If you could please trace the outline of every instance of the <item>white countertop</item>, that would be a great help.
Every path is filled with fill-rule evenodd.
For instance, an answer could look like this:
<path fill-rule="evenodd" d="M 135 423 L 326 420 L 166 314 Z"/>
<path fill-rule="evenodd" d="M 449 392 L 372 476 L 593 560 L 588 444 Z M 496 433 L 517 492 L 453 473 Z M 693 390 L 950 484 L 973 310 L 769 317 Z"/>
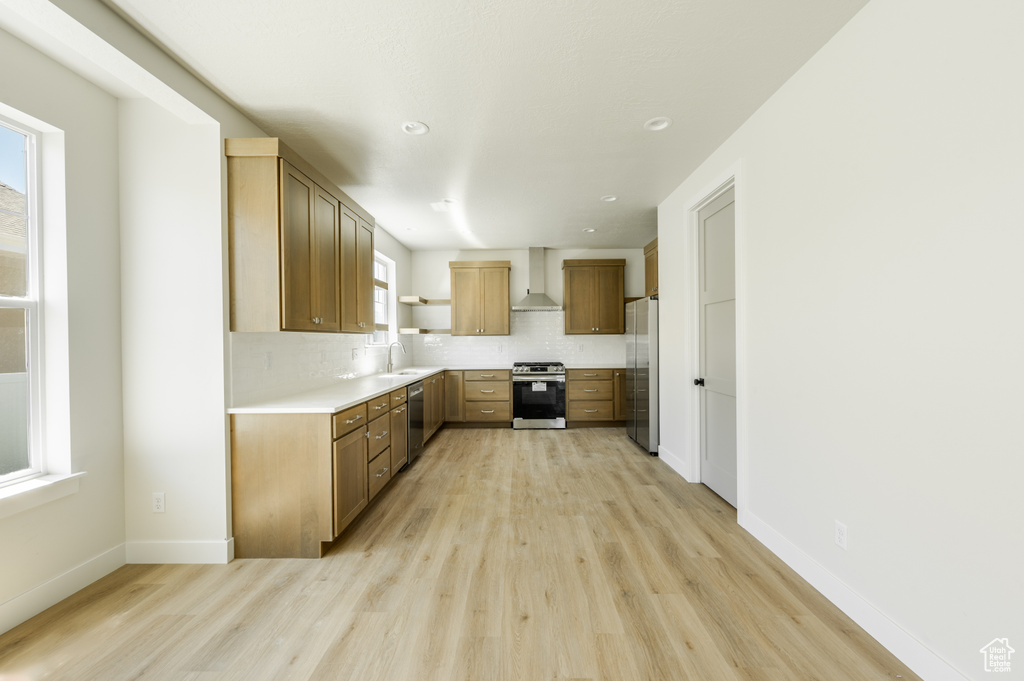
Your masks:
<path fill-rule="evenodd" d="M 335 413 L 416 382 L 427 376 L 444 370 L 444 367 L 406 367 L 398 370 L 400 372 L 415 372 L 403 374 L 377 374 L 349 379 L 339 379 L 336 383 L 308 391 L 274 397 L 235 406 L 228 409 L 228 414 L 312 413 Z"/>

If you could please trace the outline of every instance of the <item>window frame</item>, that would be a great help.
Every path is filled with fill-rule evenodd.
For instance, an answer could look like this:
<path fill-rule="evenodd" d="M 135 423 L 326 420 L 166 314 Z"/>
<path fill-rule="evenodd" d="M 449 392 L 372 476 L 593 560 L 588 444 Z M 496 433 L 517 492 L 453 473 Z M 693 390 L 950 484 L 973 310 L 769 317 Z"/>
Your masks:
<path fill-rule="evenodd" d="M 396 270 L 394 261 L 378 251 L 374 251 L 373 281 L 374 285 L 374 332 L 366 335 L 366 347 L 386 347 L 397 338 L 396 323 L 396 310 L 397 300 L 394 283 Z M 386 309 L 387 323 L 383 324 L 376 321 L 377 290 L 386 290 Z M 383 267 L 386 273 L 387 280 L 382 280 L 376 277 L 378 265 Z M 376 340 L 377 332 L 384 332 L 384 340 Z"/>
<path fill-rule="evenodd" d="M 40 144 L 43 132 L 0 113 L 0 125 L 25 136 L 26 258 L 26 296 L 17 297 L 0 294 L 0 308 L 25 310 L 26 356 L 26 380 L 28 392 L 27 425 L 28 467 L 0 476 L 0 489 L 47 475 L 44 438 L 44 366 L 43 263 L 41 228 L 41 208 L 42 204 Z"/>

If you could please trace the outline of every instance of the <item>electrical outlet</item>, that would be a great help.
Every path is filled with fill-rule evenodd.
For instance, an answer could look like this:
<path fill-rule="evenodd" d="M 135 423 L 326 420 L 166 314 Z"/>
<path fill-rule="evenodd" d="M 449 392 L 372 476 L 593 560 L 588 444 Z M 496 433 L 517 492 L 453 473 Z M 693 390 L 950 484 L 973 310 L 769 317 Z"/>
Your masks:
<path fill-rule="evenodd" d="M 266 351 L 264 359 L 264 366 L 265 370 L 269 371 L 272 367 L 272 353 Z"/>
<path fill-rule="evenodd" d="M 351 353 L 351 359 L 355 360 L 358 359 L 358 353 L 359 349 L 357 348 L 352 348 Z"/>
<path fill-rule="evenodd" d="M 154 492 L 152 496 L 153 512 L 156 513 L 165 513 L 165 494 L 162 492 Z"/>
<path fill-rule="evenodd" d="M 848 533 L 846 525 L 837 520 L 835 522 L 835 544 L 844 550 L 847 550 L 847 537 Z"/>
<path fill-rule="evenodd" d="M 583 344 L 579 344 L 578 346 L 578 350 L 579 352 L 583 352 L 584 350 L 584 346 Z"/>

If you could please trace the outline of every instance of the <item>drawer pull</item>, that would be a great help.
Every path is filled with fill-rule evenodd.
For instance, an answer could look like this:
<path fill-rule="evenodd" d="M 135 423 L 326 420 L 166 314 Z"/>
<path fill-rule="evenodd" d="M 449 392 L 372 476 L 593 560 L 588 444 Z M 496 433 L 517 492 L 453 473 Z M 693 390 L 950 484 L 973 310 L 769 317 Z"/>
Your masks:
<path fill-rule="evenodd" d="M 596 409 L 585 409 L 584 412 L 587 413 L 596 413 L 599 411 Z"/>
<path fill-rule="evenodd" d="M 584 389 L 584 392 L 590 393 L 594 393 L 598 392 L 598 389 Z"/>
<path fill-rule="evenodd" d="M 493 410 L 479 410 L 482 412 L 480 413 L 491 414 L 495 413 L 495 410 L 491 409 Z"/>
<path fill-rule="evenodd" d="M 380 410 L 384 408 L 386 408 L 387 404 L 386 403 L 383 403 L 378 405 L 374 406 L 375 410 Z"/>
<path fill-rule="evenodd" d="M 388 435 L 388 431 L 383 431 L 381 434 L 377 435 L 375 439 L 379 440 Z"/>
<path fill-rule="evenodd" d="M 584 377 L 596 377 L 599 375 L 596 373 L 583 373 Z"/>
<path fill-rule="evenodd" d="M 362 418 L 363 418 L 361 414 L 360 415 L 356 415 L 353 419 L 350 419 L 346 420 L 346 424 L 350 424 L 354 423 Z"/>
<path fill-rule="evenodd" d="M 377 474 L 376 472 L 376 477 L 380 478 L 381 477 L 389 470 L 387 467 L 383 467 Z"/>
<path fill-rule="evenodd" d="M 406 407 L 404 406 L 400 408 L 395 410 L 395 413 L 402 413 L 406 411 Z"/>
<path fill-rule="evenodd" d="M 496 376 L 493 374 L 480 374 L 480 377 L 483 378 L 493 378 Z"/>
<path fill-rule="evenodd" d="M 480 392 L 483 393 L 492 393 L 496 392 L 492 389 L 493 390 L 485 390 L 481 389 Z"/>

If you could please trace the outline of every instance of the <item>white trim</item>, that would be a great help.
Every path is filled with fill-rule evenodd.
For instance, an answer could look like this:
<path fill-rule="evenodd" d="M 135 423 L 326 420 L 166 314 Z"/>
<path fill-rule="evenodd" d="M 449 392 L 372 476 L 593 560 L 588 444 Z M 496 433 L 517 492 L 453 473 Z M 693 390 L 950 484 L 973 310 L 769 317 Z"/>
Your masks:
<path fill-rule="evenodd" d="M 126 562 L 130 564 L 225 564 L 234 560 L 234 539 L 210 541 L 139 541 L 126 543 Z"/>
<path fill-rule="evenodd" d="M 669 450 L 664 445 L 659 444 L 658 450 L 659 458 L 663 461 L 675 472 L 688 482 L 694 482 L 688 478 L 688 466 L 685 460 Z"/>
<path fill-rule="evenodd" d="M 125 544 L 120 544 L 0 605 L 0 633 L 8 631 L 121 567 L 125 564 Z"/>
<path fill-rule="evenodd" d="M 751 513 L 741 511 L 738 515 L 739 525 L 744 528 L 894 655 L 921 677 L 930 681 L 964 681 L 968 678 L 910 634 L 895 622 L 765 522 Z"/>
<path fill-rule="evenodd" d="M 60 474 L 39 476 L 5 486 L 0 489 L 0 518 L 4 518 L 45 504 L 79 492 L 79 478 L 85 476 L 85 471 L 67 475 Z"/>

